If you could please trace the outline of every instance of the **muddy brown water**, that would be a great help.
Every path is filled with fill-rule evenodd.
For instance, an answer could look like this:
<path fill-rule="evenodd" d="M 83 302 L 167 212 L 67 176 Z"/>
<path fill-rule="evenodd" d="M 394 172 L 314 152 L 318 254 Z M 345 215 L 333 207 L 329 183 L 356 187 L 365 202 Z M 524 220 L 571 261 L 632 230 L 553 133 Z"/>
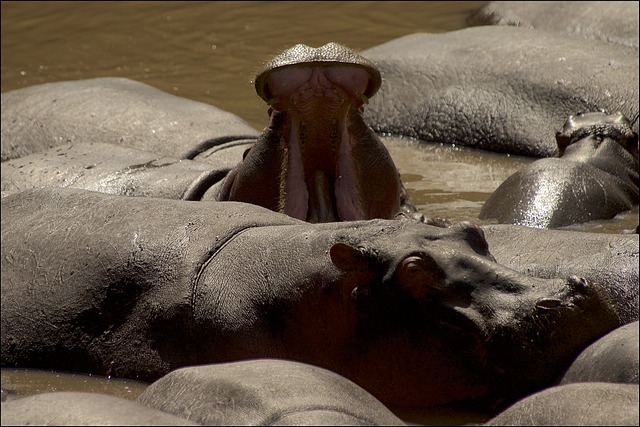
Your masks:
<path fill-rule="evenodd" d="M 48 82 L 108 76 L 126 77 L 146 83 L 173 94 L 211 104 L 236 114 L 260 130 L 267 124 L 266 106 L 254 91 L 252 80 L 261 63 L 293 44 L 300 43 L 317 46 L 333 41 L 361 50 L 416 32 L 446 32 L 466 27 L 465 18 L 487 2 L 103 2 L 1 2 L 1 92 Z M 399 169 L 408 191 L 419 208 L 428 215 L 447 218 L 454 222 L 466 220 L 482 223 L 477 216 L 484 201 L 505 178 L 534 159 L 502 155 L 466 148 L 423 143 L 414 139 L 386 137 L 385 141 Z M 18 396 L 49 391 L 77 390 L 102 392 L 133 399 L 145 388 L 145 383 L 58 372 L 16 369 L 2 369 L 2 384 Z M 573 228 L 579 231 L 618 232 L 637 226 L 638 209 L 608 221 L 599 221 Z M 431 422 L 453 424 L 481 419 L 444 411 L 431 413 Z"/>

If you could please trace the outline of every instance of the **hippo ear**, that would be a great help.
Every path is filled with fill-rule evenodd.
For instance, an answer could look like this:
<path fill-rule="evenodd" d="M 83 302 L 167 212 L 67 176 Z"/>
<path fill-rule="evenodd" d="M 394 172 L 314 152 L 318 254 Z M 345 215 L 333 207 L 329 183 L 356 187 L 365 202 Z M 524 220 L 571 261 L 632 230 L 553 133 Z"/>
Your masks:
<path fill-rule="evenodd" d="M 340 270 L 345 272 L 365 269 L 368 265 L 365 255 L 362 249 L 343 243 L 335 243 L 330 250 L 331 259 L 334 265 Z"/>

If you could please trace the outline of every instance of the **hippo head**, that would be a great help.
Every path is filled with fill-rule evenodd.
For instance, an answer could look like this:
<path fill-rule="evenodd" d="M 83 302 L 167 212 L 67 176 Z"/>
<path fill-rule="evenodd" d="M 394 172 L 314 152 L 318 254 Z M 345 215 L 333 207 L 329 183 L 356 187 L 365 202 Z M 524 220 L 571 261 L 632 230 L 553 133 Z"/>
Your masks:
<path fill-rule="evenodd" d="M 217 196 L 218 200 L 240 201 L 259 205 L 308 222 L 327 222 L 383 218 L 392 219 L 400 212 L 402 186 L 398 172 L 386 148 L 362 118 L 363 105 L 380 88 L 381 76 L 375 65 L 352 50 L 335 43 L 330 43 L 318 48 L 299 44 L 285 51 L 266 64 L 255 80 L 256 91 L 269 105 L 270 123 L 239 165 L 231 171 Z"/>
<path fill-rule="evenodd" d="M 418 224 L 409 226 L 400 221 L 396 226 L 379 227 L 376 235 L 360 240 L 345 236 L 330 247 L 329 255 L 335 268 L 341 272 L 340 283 L 355 312 L 354 333 L 339 351 L 343 358 L 329 367 L 352 379 L 390 406 L 430 406 L 472 400 L 483 406 L 497 404 L 548 385 L 587 344 L 618 325 L 619 320 L 597 288 L 582 278 L 572 277 L 562 280 L 548 280 L 529 277 L 496 263 L 489 251 L 482 229 L 467 222 L 447 229 Z"/>
<path fill-rule="evenodd" d="M 580 144 L 580 146 L 588 145 L 593 150 L 597 149 L 603 141 L 611 141 L 618 144 L 637 159 L 638 157 L 638 134 L 632 128 L 632 124 L 625 116 L 620 113 L 611 114 L 604 112 L 590 112 L 588 113 L 579 113 L 569 117 L 560 131 L 556 133 L 556 139 L 561 153 L 567 154 L 567 150 L 576 150 L 577 143 L 583 141 L 588 142 L 588 144 Z M 593 156 L 590 152 L 589 157 Z"/>

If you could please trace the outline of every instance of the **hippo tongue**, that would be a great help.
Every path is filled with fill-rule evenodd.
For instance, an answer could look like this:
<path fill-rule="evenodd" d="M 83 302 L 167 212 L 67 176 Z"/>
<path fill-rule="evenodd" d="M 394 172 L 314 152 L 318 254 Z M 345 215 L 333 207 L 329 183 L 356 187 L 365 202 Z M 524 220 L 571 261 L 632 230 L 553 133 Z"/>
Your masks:
<path fill-rule="evenodd" d="M 353 212 L 353 202 L 348 203 L 354 196 L 348 193 L 354 189 L 342 178 L 348 178 L 349 174 L 340 172 L 343 167 L 338 166 L 338 178 L 335 183 L 333 178 L 321 170 L 309 171 L 310 178 L 305 179 L 305 170 L 296 131 L 292 133 L 288 146 L 288 156 L 286 172 L 284 207 L 282 211 L 288 215 L 313 223 L 342 221 L 348 218 L 356 218 Z M 339 162 L 339 165 L 343 164 L 351 162 Z M 292 128 L 297 128 L 296 124 Z"/>
<path fill-rule="evenodd" d="M 312 223 L 327 222 L 335 222 L 339 220 L 335 207 L 334 200 L 332 196 L 333 192 L 333 184 L 330 178 L 323 171 L 316 171 L 314 178 L 314 185 L 310 187 L 309 209 L 307 217 L 307 221 Z"/>

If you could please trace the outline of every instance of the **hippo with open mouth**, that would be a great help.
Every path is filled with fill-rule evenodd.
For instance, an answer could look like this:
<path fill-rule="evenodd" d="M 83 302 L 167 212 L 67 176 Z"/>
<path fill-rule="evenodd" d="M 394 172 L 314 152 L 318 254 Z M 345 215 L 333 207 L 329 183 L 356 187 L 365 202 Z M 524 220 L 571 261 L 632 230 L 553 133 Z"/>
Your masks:
<path fill-rule="evenodd" d="M 314 48 L 301 44 L 295 45 L 269 61 L 255 79 L 256 92 L 269 104 L 270 123 L 240 164 L 230 172 L 216 199 L 238 201 L 256 204 L 312 223 L 380 218 L 392 219 L 402 211 L 415 212 L 400 180 L 399 174 L 388 151 L 362 117 L 363 107 L 381 86 L 381 75 L 374 64 L 350 49 L 335 43 L 329 43 L 321 47 Z"/>

